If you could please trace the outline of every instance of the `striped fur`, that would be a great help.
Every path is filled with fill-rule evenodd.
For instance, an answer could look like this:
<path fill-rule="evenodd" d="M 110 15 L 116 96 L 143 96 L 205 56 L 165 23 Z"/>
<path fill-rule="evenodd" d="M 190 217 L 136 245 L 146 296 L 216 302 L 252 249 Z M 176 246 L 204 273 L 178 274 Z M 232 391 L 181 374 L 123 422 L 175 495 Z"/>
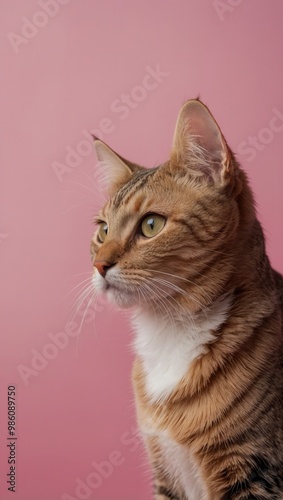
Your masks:
<path fill-rule="evenodd" d="M 255 213 L 253 198 L 246 176 L 239 166 L 209 110 L 198 99 L 186 102 L 178 117 L 170 160 L 154 169 L 146 169 L 121 158 L 100 141 L 95 141 L 99 159 L 111 163 L 110 198 L 97 217 L 108 224 L 108 233 L 103 244 L 98 241 L 96 232 L 92 240 L 91 249 L 94 266 L 94 287 L 121 307 L 132 307 L 136 334 L 135 348 L 137 355 L 133 371 L 133 377 L 138 419 L 153 470 L 155 500 L 283 500 L 283 277 L 271 268 L 265 249 L 264 235 Z M 146 214 L 159 214 L 167 219 L 164 228 L 152 239 L 141 235 L 141 221 Z M 217 304 L 227 303 L 216 316 Z M 107 264 L 107 269 L 101 272 L 101 263 Z"/>

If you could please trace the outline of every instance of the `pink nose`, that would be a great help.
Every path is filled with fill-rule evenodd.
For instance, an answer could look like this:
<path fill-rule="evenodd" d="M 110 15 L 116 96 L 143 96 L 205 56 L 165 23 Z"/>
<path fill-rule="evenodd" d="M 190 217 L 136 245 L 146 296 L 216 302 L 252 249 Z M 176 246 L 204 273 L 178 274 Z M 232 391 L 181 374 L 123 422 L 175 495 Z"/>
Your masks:
<path fill-rule="evenodd" d="M 109 262 L 101 260 L 102 261 L 94 261 L 93 265 L 97 268 L 98 272 L 102 275 L 101 276 L 105 277 L 107 271 L 111 266 L 111 264 Z"/>

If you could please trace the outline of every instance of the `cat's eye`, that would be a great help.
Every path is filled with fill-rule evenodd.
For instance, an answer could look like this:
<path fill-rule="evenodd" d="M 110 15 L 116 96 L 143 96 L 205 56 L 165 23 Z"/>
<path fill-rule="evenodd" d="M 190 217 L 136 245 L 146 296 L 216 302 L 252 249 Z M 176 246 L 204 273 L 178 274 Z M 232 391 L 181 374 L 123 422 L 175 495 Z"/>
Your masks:
<path fill-rule="evenodd" d="M 103 243 L 108 233 L 108 226 L 105 222 L 101 222 L 100 225 L 97 235 L 98 241 L 101 243 Z"/>
<path fill-rule="evenodd" d="M 145 237 L 150 238 L 157 235 L 163 228 L 165 224 L 166 220 L 163 216 L 158 215 L 154 214 L 150 214 L 144 218 L 141 224 L 141 232 Z"/>

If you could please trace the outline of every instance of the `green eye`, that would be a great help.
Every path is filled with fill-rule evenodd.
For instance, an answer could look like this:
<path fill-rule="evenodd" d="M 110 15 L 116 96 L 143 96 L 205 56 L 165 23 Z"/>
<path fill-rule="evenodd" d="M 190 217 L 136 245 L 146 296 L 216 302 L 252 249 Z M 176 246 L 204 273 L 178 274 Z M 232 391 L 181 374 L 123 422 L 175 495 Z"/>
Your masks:
<path fill-rule="evenodd" d="M 141 231 L 144 236 L 148 238 L 150 238 L 158 234 L 163 228 L 165 224 L 166 220 L 164 217 L 159 215 L 152 214 L 147 216 L 143 219 L 143 220 L 141 224 Z"/>
<path fill-rule="evenodd" d="M 100 243 L 103 243 L 108 233 L 108 226 L 105 222 L 101 222 L 100 225 L 97 236 Z"/>

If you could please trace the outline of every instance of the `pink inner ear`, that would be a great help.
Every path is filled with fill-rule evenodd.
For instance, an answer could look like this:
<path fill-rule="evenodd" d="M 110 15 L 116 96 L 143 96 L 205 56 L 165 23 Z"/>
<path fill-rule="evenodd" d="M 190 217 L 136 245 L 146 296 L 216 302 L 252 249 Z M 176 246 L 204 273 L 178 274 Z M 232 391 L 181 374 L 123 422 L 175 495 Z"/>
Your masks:
<path fill-rule="evenodd" d="M 206 107 L 197 101 L 196 103 L 190 103 L 187 110 L 187 116 L 186 116 L 188 132 L 190 136 L 195 136 L 197 142 L 209 152 L 213 154 L 219 153 L 223 148 L 223 143 L 220 130 L 216 122 Z"/>
<path fill-rule="evenodd" d="M 233 168 L 230 161 L 231 159 L 229 148 L 225 140 L 217 123 L 207 107 L 201 102 L 197 100 L 189 100 L 182 107 L 178 117 L 173 140 L 172 160 L 177 166 L 181 163 L 185 164 L 191 173 L 204 178 L 208 178 L 218 183 L 228 182 L 228 178 Z"/>

